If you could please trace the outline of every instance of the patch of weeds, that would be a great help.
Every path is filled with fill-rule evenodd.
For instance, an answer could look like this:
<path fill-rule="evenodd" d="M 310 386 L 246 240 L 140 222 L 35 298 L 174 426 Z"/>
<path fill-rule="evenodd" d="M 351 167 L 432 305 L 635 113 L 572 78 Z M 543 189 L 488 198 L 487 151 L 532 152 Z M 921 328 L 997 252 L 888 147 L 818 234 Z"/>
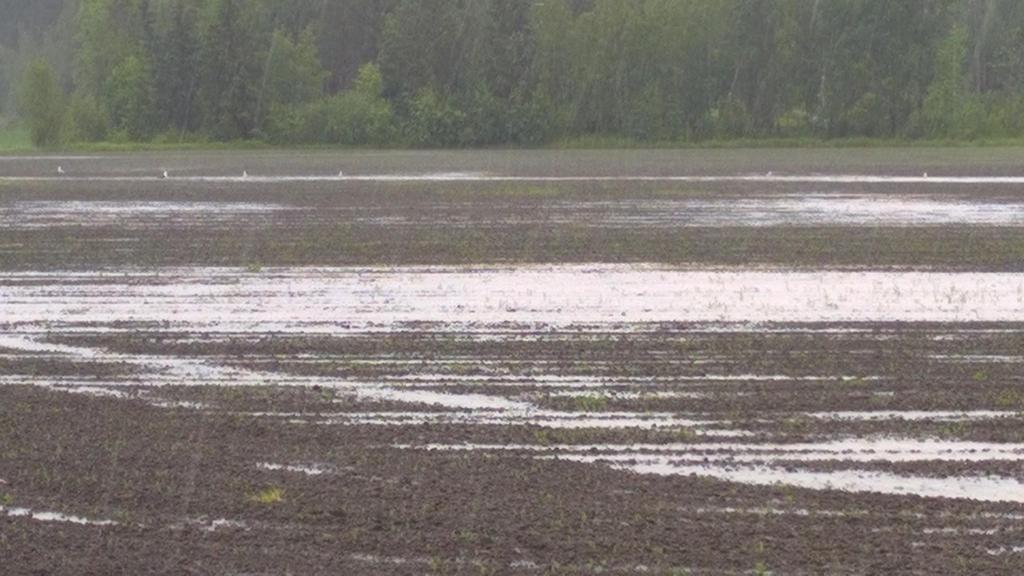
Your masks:
<path fill-rule="evenodd" d="M 251 501 L 264 505 L 271 505 L 283 502 L 284 498 L 284 490 L 277 487 L 270 487 L 257 492 L 250 496 Z"/>
<path fill-rule="evenodd" d="M 430 559 L 429 566 L 430 573 L 438 575 L 447 573 L 445 561 L 441 557 L 435 556 Z"/>
<path fill-rule="evenodd" d="M 246 270 L 248 273 L 257 274 L 263 272 L 263 266 L 257 262 L 253 262 L 246 265 Z"/>
<path fill-rule="evenodd" d="M 811 427 L 812 421 L 808 417 L 802 416 L 794 416 L 784 419 L 782 422 L 783 429 L 787 432 L 794 433 L 798 433 L 806 431 Z"/>
<path fill-rule="evenodd" d="M 691 428 L 687 427 L 676 429 L 675 436 L 679 441 L 684 442 L 692 442 L 696 440 L 699 436 L 697 432 Z"/>
<path fill-rule="evenodd" d="M 758 561 L 754 566 L 753 571 L 756 576 L 770 576 L 771 572 L 766 563 L 762 561 Z"/>
<path fill-rule="evenodd" d="M 967 422 L 963 421 L 959 421 L 946 424 L 940 430 L 940 436 L 948 438 L 963 438 L 969 435 L 970 428 Z"/>
<path fill-rule="evenodd" d="M 994 401 L 996 406 L 1003 409 L 1016 410 L 1024 410 L 1024 395 L 1020 391 L 1009 389 L 1004 389 L 995 396 Z"/>
<path fill-rule="evenodd" d="M 607 397 L 595 395 L 584 395 L 582 396 L 575 397 L 573 403 L 576 410 L 583 412 L 595 412 L 605 410 L 608 405 L 608 401 Z"/>
<path fill-rule="evenodd" d="M 546 446 L 551 444 L 552 440 L 550 431 L 546 429 L 540 429 L 533 432 L 534 439 L 537 444 Z"/>
<path fill-rule="evenodd" d="M 13 503 L 14 499 L 12 495 L 5 492 L 0 498 L 0 506 L 6 507 L 10 507 Z"/>
<path fill-rule="evenodd" d="M 465 545 L 472 545 L 479 541 L 480 535 L 477 533 L 470 530 L 463 529 L 455 532 L 454 537 L 461 543 Z"/>
<path fill-rule="evenodd" d="M 976 382 L 986 382 L 989 378 L 988 372 L 985 370 L 977 370 L 973 375 L 973 380 Z"/>

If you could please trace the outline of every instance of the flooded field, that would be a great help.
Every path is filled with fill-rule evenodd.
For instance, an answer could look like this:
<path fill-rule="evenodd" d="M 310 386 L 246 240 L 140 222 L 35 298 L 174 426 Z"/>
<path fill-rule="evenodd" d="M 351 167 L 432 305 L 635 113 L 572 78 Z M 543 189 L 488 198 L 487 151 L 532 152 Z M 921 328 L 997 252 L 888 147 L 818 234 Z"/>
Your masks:
<path fill-rule="evenodd" d="M 553 152 L 162 155 L 0 158 L 0 558 L 17 573 L 158 572 L 257 574 L 1016 574 L 1024 564 L 1024 177 L 1011 151 Z"/>

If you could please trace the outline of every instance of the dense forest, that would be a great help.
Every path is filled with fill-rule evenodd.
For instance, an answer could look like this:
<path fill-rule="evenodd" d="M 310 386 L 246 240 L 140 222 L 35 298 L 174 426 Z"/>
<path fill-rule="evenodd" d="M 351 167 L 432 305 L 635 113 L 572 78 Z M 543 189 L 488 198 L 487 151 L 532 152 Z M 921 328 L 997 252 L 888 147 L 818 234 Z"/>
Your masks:
<path fill-rule="evenodd" d="M 644 141 L 691 141 L 762 137 L 975 139 L 1024 136 L 1024 2 L 1011 0 L 0 0 L 0 116 L 21 119 L 40 146 L 79 141 L 155 141 L 260 139 L 276 143 L 431 146 L 527 145 L 574 138 L 610 137 Z"/>

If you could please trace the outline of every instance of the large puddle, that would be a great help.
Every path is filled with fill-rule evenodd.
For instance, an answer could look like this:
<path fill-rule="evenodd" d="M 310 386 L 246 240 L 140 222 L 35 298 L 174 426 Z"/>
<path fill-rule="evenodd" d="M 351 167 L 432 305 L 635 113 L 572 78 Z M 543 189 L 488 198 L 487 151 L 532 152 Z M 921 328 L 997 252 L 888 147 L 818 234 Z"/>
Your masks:
<path fill-rule="evenodd" d="M 253 217 L 261 217 L 290 208 L 282 205 L 265 203 L 215 202 L 134 201 L 130 202 L 97 201 L 19 201 L 0 204 L 0 227 L 21 230 L 41 229 L 64 226 L 87 227 L 115 226 L 121 229 L 141 229 L 162 225 L 183 225 L 212 224 L 247 220 L 250 225 Z"/>
<path fill-rule="evenodd" d="M 288 334 L 350 334 L 356 325 L 367 334 L 403 336 L 432 331 L 442 335 L 481 330 L 480 343 L 497 346 L 548 333 L 576 334 L 574 326 L 590 326 L 579 338 L 620 333 L 635 339 L 665 323 L 710 323 L 724 330 L 735 324 L 744 350 L 757 342 L 743 336 L 765 322 L 960 322 L 964 332 L 995 335 L 1012 329 L 971 322 L 1024 321 L 1024 274 L 760 269 L 697 269 L 649 265 L 535 266 L 269 269 L 262 271 L 210 268 L 0 274 L 0 355 L 26 364 L 25 374 L 4 374 L 0 385 L 21 384 L 104 397 L 103 401 L 144 401 L 161 408 L 275 419 L 283 426 L 390 426 L 533 427 L 551 430 L 657 431 L 689 440 L 674 445 L 428 446 L 432 450 L 476 450 L 607 467 L 642 474 L 698 476 L 758 486 L 779 484 L 814 489 L 1024 503 L 1024 484 L 1011 475 L 943 476 L 925 464 L 972 464 L 989 471 L 1024 462 L 1024 445 L 862 437 L 833 435 L 831 430 L 856 430 L 896 421 L 921 430 L 955 430 L 963 424 L 1015 425 L 1020 416 L 1012 406 L 993 410 L 993 402 L 1017 398 L 997 388 L 971 399 L 976 405 L 915 406 L 868 409 L 840 404 L 750 415 L 738 409 L 703 412 L 686 404 L 701 402 L 710 390 L 743 385 L 742 393 L 764 394 L 791 387 L 790 395 L 845 386 L 859 395 L 904 393 L 902 388 L 870 375 L 873 357 L 865 356 L 864 374 L 850 374 L 837 364 L 835 373 L 758 373 L 748 364 L 729 371 L 704 373 L 702 350 L 667 349 L 662 356 L 635 355 L 634 362 L 655 358 L 665 372 L 651 371 L 650 377 L 574 375 L 543 364 L 552 358 L 504 357 L 500 348 L 484 359 L 432 348 L 431 357 L 376 355 L 348 359 L 362 371 L 305 376 L 274 367 L 283 361 L 334 364 L 337 358 L 297 354 L 236 357 L 113 352 L 99 347 L 52 343 L 61 333 L 147 330 L 175 334 L 179 343 L 194 338 L 276 338 Z M 217 397 L 188 396 L 188 388 L 232 386 L 294 388 L 331 391 L 334 404 L 314 412 L 217 408 Z M 40 376 L 33 362 L 52 360 L 128 368 L 124 375 L 85 377 Z M 781 442 L 786 420 L 813 421 L 822 435 L 799 444 Z M 793 334 L 854 335 L 860 325 L 836 327 L 791 325 L 772 328 L 783 339 Z M 672 407 L 605 404 L 631 398 L 670 402 Z M 919 358 L 947 368 L 947 356 L 925 348 Z M 308 472 L 292 464 L 263 463 L 265 471 Z M 471 363 L 475 371 L 454 370 L 450 375 L 442 370 L 448 360 Z M 886 344 L 864 343 L 844 350 L 854 355 Z M 980 388 L 990 376 L 955 375 Z M 504 375 L 495 363 L 527 363 Z M 607 357 L 586 357 L 592 375 Z M 927 343 L 953 328 L 921 332 Z M 185 396 L 160 397 L 168 386 Z M 884 466 L 913 465 L 913 474 Z M 1016 354 L 979 354 L 988 361 Z M 644 390 L 671 381 L 674 388 Z M 689 334 L 715 333 L 713 326 Z M 614 387 L 627 388 L 617 399 Z M 567 370 L 571 357 L 557 365 Z"/>
<path fill-rule="evenodd" d="M 0 226 L 10 229 L 41 229 L 59 227 L 115 227 L 132 230 L 171 226 L 184 227 L 233 223 L 251 226 L 268 221 L 275 213 L 304 211 L 319 216 L 335 212 L 337 219 L 384 226 L 427 226 L 472 227 L 507 225 L 565 225 L 614 228 L 645 227 L 748 227 L 807 226 L 904 227 L 959 225 L 982 226 L 1024 226 L 1024 203 L 1005 199 L 980 201 L 969 197 L 911 195 L 847 194 L 811 194 L 762 195 L 737 198 L 696 198 L 687 196 L 637 199 L 551 201 L 529 208 L 480 210 L 473 202 L 449 202 L 430 207 L 414 214 L 366 206 L 363 212 L 349 209 L 342 211 L 323 206 L 305 207 L 262 202 L 88 201 L 63 201 L 31 200 L 0 203 Z"/>
<path fill-rule="evenodd" d="M 41 328 L 90 323 L 155 323 L 195 331 L 251 332 L 272 331 L 334 332 L 348 325 L 395 326 L 402 323 L 428 322 L 450 324 L 540 323 L 551 327 L 590 323 L 719 322 L 833 322 L 854 321 L 1003 322 L 1024 320 L 1024 275 L 1011 273 L 963 273 L 876 271 L 706 270 L 640 265 L 523 266 L 519 267 L 270 269 L 255 274 L 235 269 L 195 268 L 151 272 L 136 270 L 72 273 L 0 273 L 0 325 Z"/>
<path fill-rule="evenodd" d="M 750 443 L 618 445 L 492 445 L 488 446 L 454 445 L 400 446 L 398 448 L 443 451 L 525 452 L 541 459 L 606 465 L 619 470 L 667 476 L 698 476 L 751 485 L 770 486 L 784 485 L 802 488 L 928 497 L 970 499 L 979 501 L 1024 503 L 1024 485 L 1018 479 L 1000 476 L 956 476 L 940 477 L 909 475 L 851 468 L 824 472 L 806 469 L 800 465 L 811 463 L 840 462 L 848 465 L 857 463 L 1012 462 L 1024 462 L 1024 445 L 974 442 L 948 442 L 932 440 L 883 439 L 859 439 L 798 444 L 768 444 Z"/>

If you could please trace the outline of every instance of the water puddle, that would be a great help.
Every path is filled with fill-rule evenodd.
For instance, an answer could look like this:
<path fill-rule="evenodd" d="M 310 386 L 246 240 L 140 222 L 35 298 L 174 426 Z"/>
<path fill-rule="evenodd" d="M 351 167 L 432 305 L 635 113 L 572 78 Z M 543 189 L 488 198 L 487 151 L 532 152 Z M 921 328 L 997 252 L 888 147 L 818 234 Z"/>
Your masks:
<path fill-rule="evenodd" d="M 833 194 L 796 194 L 706 199 L 687 197 L 660 199 L 627 199 L 608 201 L 561 201 L 544 203 L 542 211 L 508 214 L 474 211 L 472 205 L 445 205 L 413 215 L 358 216 L 359 221 L 379 225 L 471 227 L 533 224 L 616 228 L 745 227 L 808 226 L 908 227 L 955 225 L 988 226 L 1024 226 L 1024 204 L 1006 201 L 980 201 L 976 199 L 919 195 Z"/>
<path fill-rule="evenodd" d="M 866 439 L 804 444 L 745 444 L 549 445 L 401 445 L 396 448 L 435 451 L 488 451 L 533 453 L 535 458 L 603 465 L 630 472 L 668 476 L 698 476 L 751 485 L 766 486 L 782 485 L 819 490 L 832 490 L 999 502 L 1024 503 L 1024 484 L 1015 478 L 995 476 L 951 477 L 907 476 L 871 470 L 846 469 L 824 472 L 801 469 L 800 462 L 844 462 L 848 463 L 887 462 L 957 462 L 1024 461 L 1024 444 L 1009 444 L 970 442 L 949 442 L 934 440 Z"/>
<path fill-rule="evenodd" d="M 675 267 L 622 265 L 571 265 L 476 268 L 395 268 L 271 269 L 259 274 L 227 269 L 178 269 L 157 274 L 131 270 L 50 276 L 50 283 L 31 284 L 45 279 L 36 274 L 0 273 L 0 300 L 5 303 L 3 322 L 19 326 L 66 327 L 78 324 L 151 323 L 192 332 L 333 332 L 352 325 L 374 325 L 379 328 L 411 323 L 496 325 L 502 323 L 542 324 L 551 327 L 579 324 L 700 322 L 721 323 L 916 321 L 921 322 L 995 322 L 1024 321 L 1024 275 L 1006 273 L 880 272 L 761 270 L 695 270 Z"/>
<path fill-rule="evenodd" d="M 15 518 L 26 518 L 42 522 L 48 522 L 67 523 L 88 526 L 113 526 L 119 524 L 111 520 L 98 520 L 55 512 L 44 512 L 34 511 L 26 508 L 6 507 L 0 506 L 0 514 Z"/>
<path fill-rule="evenodd" d="M 229 202 L 197 202 L 141 201 L 120 202 L 108 201 L 20 201 L 0 204 L 0 227 L 12 230 L 31 230 L 64 226 L 87 227 L 102 227 L 115 226 L 119 229 L 144 229 L 160 224 L 182 224 L 193 225 L 201 223 L 211 224 L 235 222 L 252 224 L 251 218 L 294 209 L 287 206 L 276 204 Z"/>
<path fill-rule="evenodd" d="M 309 476 L 319 476 L 330 472 L 331 468 L 325 465 L 316 464 L 312 465 L 288 465 L 268 463 L 258 463 L 256 467 L 261 470 L 272 471 L 282 471 L 303 474 Z"/>

